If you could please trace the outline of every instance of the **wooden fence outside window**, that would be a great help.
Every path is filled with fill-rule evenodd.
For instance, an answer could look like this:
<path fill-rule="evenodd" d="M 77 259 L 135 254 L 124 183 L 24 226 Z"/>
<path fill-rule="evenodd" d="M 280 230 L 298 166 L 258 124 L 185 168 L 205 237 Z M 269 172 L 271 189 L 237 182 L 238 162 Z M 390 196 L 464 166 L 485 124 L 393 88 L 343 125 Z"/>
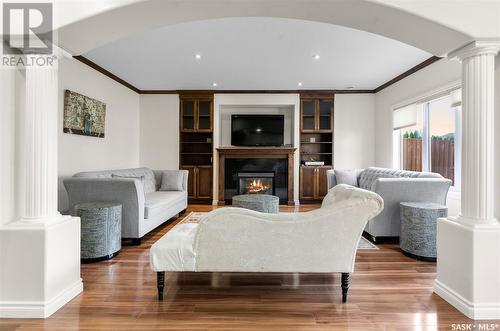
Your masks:
<path fill-rule="evenodd" d="M 450 179 L 454 182 L 454 140 L 437 140 L 431 139 L 431 171 L 439 173 L 444 177 Z M 422 139 L 410 138 L 403 138 L 403 167 L 405 170 L 418 171 L 422 171 Z"/>

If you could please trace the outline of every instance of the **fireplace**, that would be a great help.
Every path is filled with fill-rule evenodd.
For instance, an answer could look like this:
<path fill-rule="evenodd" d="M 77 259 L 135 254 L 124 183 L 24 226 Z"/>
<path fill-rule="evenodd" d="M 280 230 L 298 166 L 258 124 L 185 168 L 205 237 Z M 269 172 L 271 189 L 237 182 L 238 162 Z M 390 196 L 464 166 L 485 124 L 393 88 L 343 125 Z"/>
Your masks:
<path fill-rule="evenodd" d="M 238 178 L 238 194 L 267 194 L 274 195 L 275 191 L 274 190 L 274 179 L 275 177 L 274 172 L 240 172 L 237 174 Z"/>
<path fill-rule="evenodd" d="M 294 153 L 296 149 L 291 147 L 221 147 L 217 148 L 218 154 L 218 180 L 219 198 L 217 202 L 220 205 L 231 204 L 233 196 L 245 193 L 256 194 L 270 194 L 279 197 L 281 204 L 294 205 Z"/>

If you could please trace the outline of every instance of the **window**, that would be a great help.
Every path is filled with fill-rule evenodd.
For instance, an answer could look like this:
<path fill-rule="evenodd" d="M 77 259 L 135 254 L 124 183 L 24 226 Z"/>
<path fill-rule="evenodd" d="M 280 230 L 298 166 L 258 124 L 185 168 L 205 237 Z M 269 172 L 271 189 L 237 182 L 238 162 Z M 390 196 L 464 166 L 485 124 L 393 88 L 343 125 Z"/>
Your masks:
<path fill-rule="evenodd" d="M 424 101 L 399 108 L 394 111 L 394 132 L 393 136 L 394 142 L 394 168 L 415 171 L 430 171 L 439 173 L 444 177 L 450 179 L 455 187 L 460 187 L 460 166 L 461 144 L 460 138 L 461 126 L 461 105 L 460 98 L 462 90 L 458 89 Z"/>

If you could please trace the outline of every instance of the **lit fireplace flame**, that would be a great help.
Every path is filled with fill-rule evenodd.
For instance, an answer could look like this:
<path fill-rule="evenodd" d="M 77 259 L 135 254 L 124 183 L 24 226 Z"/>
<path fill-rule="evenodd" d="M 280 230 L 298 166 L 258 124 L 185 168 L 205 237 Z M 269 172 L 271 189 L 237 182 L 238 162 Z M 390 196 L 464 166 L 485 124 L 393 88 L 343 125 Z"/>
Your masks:
<path fill-rule="evenodd" d="M 260 179 L 255 179 L 249 183 L 247 187 L 248 194 L 249 193 L 254 194 L 269 190 L 269 186 L 265 185 Z"/>

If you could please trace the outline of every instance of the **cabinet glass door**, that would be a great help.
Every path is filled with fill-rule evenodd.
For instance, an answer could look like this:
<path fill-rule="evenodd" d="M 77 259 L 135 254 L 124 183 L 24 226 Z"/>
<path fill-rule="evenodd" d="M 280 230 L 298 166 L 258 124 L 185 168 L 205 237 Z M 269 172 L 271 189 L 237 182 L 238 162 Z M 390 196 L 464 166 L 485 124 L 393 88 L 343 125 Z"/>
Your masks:
<path fill-rule="evenodd" d="M 319 130 L 332 130 L 332 101 L 330 100 L 319 100 Z"/>
<path fill-rule="evenodd" d="M 313 100 L 302 100 L 302 131 L 313 131 L 316 129 L 315 126 L 315 101 Z"/>
<path fill-rule="evenodd" d="M 195 101 L 193 100 L 182 100 L 182 130 L 188 131 L 192 131 L 195 130 Z"/>
<path fill-rule="evenodd" d="M 209 100 L 199 100 L 198 103 L 198 129 L 201 130 L 206 131 L 210 131 L 212 130 L 211 123 L 211 108 L 212 102 Z"/>

